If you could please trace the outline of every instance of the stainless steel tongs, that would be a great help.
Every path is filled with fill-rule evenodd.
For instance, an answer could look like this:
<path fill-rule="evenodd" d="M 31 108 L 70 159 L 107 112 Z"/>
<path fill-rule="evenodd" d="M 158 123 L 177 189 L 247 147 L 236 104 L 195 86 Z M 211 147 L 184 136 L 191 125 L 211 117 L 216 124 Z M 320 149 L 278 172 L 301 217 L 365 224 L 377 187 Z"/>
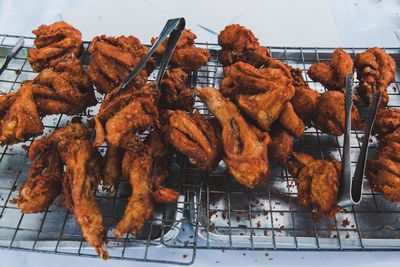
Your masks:
<path fill-rule="evenodd" d="M 0 74 L 4 73 L 3 72 L 6 68 L 11 60 L 19 51 L 23 46 L 24 44 L 24 38 L 22 37 L 20 37 L 15 45 L 9 52 L 3 64 L 0 68 Z"/>
<path fill-rule="evenodd" d="M 128 76 L 117 88 L 117 90 L 121 90 L 125 88 L 140 71 L 145 65 L 148 59 L 153 55 L 156 50 L 169 35 L 169 37 L 165 51 L 160 62 L 160 68 L 157 75 L 156 81 L 159 87 L 167 66 L 172 55 L 185 27 L 185 18 L 177 18 L 175 19 L 169 19 L 165 25 L 159 36 L 148 52 L 143 58 L 140 62 L 135 68 Z"/>
<path fill-rule="evenodd" d="M 357 162 L 356 168 L 353 177 L 351 170 L 351 146 L 350 142 L 351 120 L 351 113 L 353 102 L 352 96 L 353 94 L 353 81 L 352 76 L 350 73 L 346 78 L 345 105 L 345 121 L 344 142 L 344 146 L 342 160 L 342 169 L 339 194 L 339 206 L 344 207 L 359 204 L 362 198 L 363 182 L 365 167 L 368 151 L 368 146 L 369 140 L 379 105 L 381 93 L 380 91 L 376 91 L 369 107 L 368 115 L 364 131 L 364 135 L 362 141 L 362 145 Z"/>

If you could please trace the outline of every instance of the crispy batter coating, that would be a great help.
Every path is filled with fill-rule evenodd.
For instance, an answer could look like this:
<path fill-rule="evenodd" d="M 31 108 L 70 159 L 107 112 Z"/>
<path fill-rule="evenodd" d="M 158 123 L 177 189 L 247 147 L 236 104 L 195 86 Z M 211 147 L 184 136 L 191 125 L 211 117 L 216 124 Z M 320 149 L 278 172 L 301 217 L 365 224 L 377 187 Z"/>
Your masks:
<path fill-rule="evenodd" d="M 59 21 L 49 25 L 42 25 L 37 29 L 31 32 L 36 35 L 34 43 L 36 47 L 28 51 L 28 60 L 34 71 L 38 72 L 46 68 L 55 66 L 60 62 L 66 61 L 77 58 L 82 51 L 82 37 L 81 32 L 69 24 L 63 21 Z"/>
<path fill-rule="evenodd" d="M 153 126 L 159 127 L 158 112 L 156 104 L 159 94 L 156 83 L 147 83 L 142 88 L 138 89 L 130 87 L 122 91 L 115 91 L 107 95 L 101 106 L 97 116 L 98 120 L 96 124 L 96 134 L 96 138 L 95 145 L 101 145 L 104 141 L 106 137 L 108 144 L 122 147 L 126 149 L 135 149 L 137 145 L 141 144 L 139 139 L 137 133 Z"/>
<path fill-rule="evenodd" d="M 320 94 L 309 87 L 307 86 L 295 86 L 295 94 L 291 99 L 290 101 L 296 114 L 300 117 L 303 122 L 308 123 L 312 117 L 314 111 L 316 107 L 317 101 Z"/>
<path fill-rule="evenodd" d="M 198 48 L 194 47 L 194 40 L 198 37 L 189 29 L 185 29 L 182 34 L 175 48 L 175 50 L 171 57 L 170 61 L 170 65 L 174 67 L 180 68 L 187 73 L 194 71 L 198 71 L 202 65 L 206 65 L 210 58 L 210 54 L 206 49 Z M 156 56 L 161 56 L 164 54 L 168 40 L 168 37 L 158 48 L 155 53 Z M 151 40 L 152 45 L 156 42 L 157 38 L 153 37 Z"/>
<path fill-rule="evenodd" d="M 374 126 L 374 133 L 379 135 L 380 136 L 384 136 L 393 132 L 398 128 L 400 128 L 400 109 L 396 108 L 391 108 L 389 109 L 380 109 L 377 114 Z"/>
<path fill-rule="evenodd" d="M 374 47 L 356 55 L 355 65 L 357 73 L 357 77 L 359 80 L 359 84 L 357 88 L 358 93 L 367 106 L 368 106 L 373 96 L 374 92 L 378 90 L 382 92 L 381 100 L 381 104 L 384 105 L 388 104 L 389 97 L 387 93 L 387 87 L 395 80 L 396 64 L 392 57 L 380 48 Z"/>
<path fill-rule="evenodd" d="M 387 135 L 382 139 L 380 141 L 376 159 L 367 161 L 366 175 L 369 179 L 370 184 L 373 189 L 379 192 L 382 192 L 385 198 L 391 201 L 400 201 L 400 131 L 400 127 L 393 132 Z"/>
<path fill-rule="evenodd" d="M 21 210 L 22 213 L 36 213 L 45 211 L 61 193 L 63 165 L 60 157 L 56 149 L 51 148 L 38 155 L 29 155 L 32 156 L 36 156 L 31 158 L 32 162 L 32 165 L 29 171 L 28 178 L 22 186 L 18 198 L 18 206 Z"/>
<path fill-rule="evenodd" d="M 341 48 L 338 48 L 332 52 L 332 58 L 330 62 L 323 62 L 312 64 L 308 70 L 308 74 L 312 80 L 319 82 L 329 90 L 337 90 L 344 91 L 346 84 L 345 77 L 349 74 L 353 74 L 354 69 L 354 65 L 350 55 Z"/>
<path fill-rule="evenodd" d="M 195 100 L 191 89 L 186 85 L 188 79 L 188 75 L 181 69 L 177 68 L 165 72 L 163 79 L 161 82 L 160 88 L 161 94 L 159 104 L 160 108 L 167 109 L 180 109 L 188 111 L 192 110 Z"/>
<path fill-rule="evenodd" d="M 283 107 L 281 114 L 280 112 L 279 120 L 280 124 L 293 136 L 296 138 L 300 138 L 303 134 L 305 129 L 305 126 L 302 120 L 297 116 L 291 103 L 292 102 L 286 102 Z"/>
<path fill-rule="evenodd" d="M 340 170 L 341 166 L 339 162 L 328 160 L 316 160 L 309 156 L 299 153 L 293 152 L 293 156 L 290 160 L 296 162 L 289 164 L 289 170 L 294 177 L 298 192 L 298 199 L 300 204 L 305 207 L 311 209 L 314 214 L 322 214 L 326 216 L 334 216 L 338 209 L 337 205 L 338 201 L 339 184 Z"/>
<path fill-rule="evenodd" d="M 95 248 L 96 252 L 104 259 L 108 258 L 106 243 L 106 237 L 103 217 L 91 189 L 96 185 L 92 182 L 101 180 L 101 156 L 97 150 L 85 139 L 76 139 L 69 143 L 65 156 L 66 172 L 64 177 L 65 182 L 68 186 L 64 188 L 65 195 L 69 195 L 71 203 L 68 203 L 68 207 L 74 214 L 78 223 L 81 227 L 83 236 L 88 243 Z"/>
<path fill-rule="evenodd" d="M 224 68 L 225 77 L 221 82 L 221 92 L 224 96 L 228 97 L 237 103 L 241 110 L 245 112 L 250 117 L 255 120 L 260 127 L 264 130 L 268 130 L 269 126 L 278 119 L 287 102 L 293 97 L 295 90 L 290 80 L 281 69 L 269 68 L 257 69 L 249 64 L 241 62 L 238 62 L 230 66 Z"/>
<path fill-rule="evenodd" d="M 168 117 L 168 123 L 164 126 L 165 140 L 176 149 L 188 157 L 190 162 L 202 170 L 210 172 L 214 170 L 217 165 L 222 158 L 222 152 L 223 152 L 221 139 L 213 125 L 202 115 L 197 111 L 190 117 L 185 111 L 177 110 L 169 112 Z"/>
<path fill-rule="evenodd" d="M 70 115 L 82 112 L 87 106 L 91 106 L 97 104 L 92 85 L 88 77 L 84 71 L 78 59 L 72 59 L 66 62 L 60 62 L 52 68 L 47 68 L 41 71 L 37 77 L 33 81 L 33 94 L 39 110 L 40 114 L 45 115 L 65 113 Z"/>
<path fill-rule="evenodd" d="M 220 59 L 220 61 L 223 66 L 227 66 L 239 61 L 245 62 L 250 64 L 256 67 L 260 67 L 265 64 L 268 59 L 270 55 L 267 48 L 261 46 L 257 39 L 252 32 L 252 31 L 238 24 L 231 24 L 233 25 L 226 26 L 224 30 L 219 33 L 218 39 L 218 43 L 222 48 Z"/>
<path fill-rule="evenodd" d="M 103 180 L 102 187 L 107 191 L 114 192 L 114 190 L 117 185 L 118 180 L 121 174 L 121 167 L 122 161 L 123 151 L 124 150 L 119 147 L 111 145 L 108 145 L 106 153 L 104 158 L 104 162 L 102 172 L 103 170 Z"/>
<path fill-rule="evenodd" d="M 292 151 L 293 143 L 292 139 L 288 132 L 280 126 L 277 126 L 272 128 L 270 132 L 271 138 L 271 142 L 269 146 L 269 155 L 272 160 L 274 160 L 280 164 L 286 164 Z"/>
<path fill-rule="evenodd" d="M 344 133 L 345 123 L 345 97 L 343 93 L 339 91 L 328 91 L 320 95 L 318 99 L 317 104 L 314 115 L 314 124 L 316 128 L 324 132 L 331 134 L 335 136 L 339 136 Z M 352 129 L 357 129 L 360 125 L 360 120 L 358 111 L 357 107 L 353 104 L 351 113 L 352 125 Z"/>
<path fill-rule="evenodd" d="M 16 93 L 11 93 L 7 95 L 0 96 L 0 103 L 5 104 L 0 109 L 0 113 L 2 116 L 0 118 L 0 145 L 11 144 L 24 141 L 31 137 L 42 133 L 43 127 L 33 96 L 32 87 L 32 83 L 27 83 L 29 84 L 22 85 Z"/>
<path fill-rule="evenodd" d="M 266 182 L 269 174 L 268 151 L 268 145 L 270 142 L 270 138 L 267 132 L 261 132 L 247 123 L 240 113 L 237 107 L 230 101 L 222 96 L 220 92 L 213 88 L 197 88 L 197 93 L 211 112 L 214 114 L 222 128 L 222 140 L 226 157 L 225 161 L 229 170 L 238 182 L 249 188 L 254 188 Z"/>
<path fill-rule="evenodd" d="M 104 93 L 109 93 L 122 82 L 139 63 L 148 51 L 148 48 L 140 43 L 139 39 L 133 36 L 108 37 L 104 35 L 94 37 L 88 50 L 92 57 L 92 59 L 88 67 L 88 75 L 99 92 Z M 133 84 L 137 87 L 143 86 L 146 81 L 148 76 L 155 69 L 155 61 L 151 59 L 146 62 L 146 66 L 134 79 Z"/>

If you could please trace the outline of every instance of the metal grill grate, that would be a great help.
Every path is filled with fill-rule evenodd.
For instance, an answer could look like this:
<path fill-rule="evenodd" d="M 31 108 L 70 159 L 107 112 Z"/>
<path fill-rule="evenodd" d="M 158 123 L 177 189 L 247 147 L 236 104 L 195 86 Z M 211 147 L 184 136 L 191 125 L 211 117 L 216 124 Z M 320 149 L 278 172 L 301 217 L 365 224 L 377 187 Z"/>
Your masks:
<path fill-rule="evenodd" d="M 118 239 L 113 236 L 114 227 L 122 215 L 129 193 L 129 184 L 122 178 L 114 194 L 96 192 L 98 202 L 103 212 L 108 233 L 110 258 L 180 264 L 190 264 L 194 261 L 197 249 L 249 249 L 260 250 L 267 249 L 290 250 L 400 250 L 400 204 L 387 201 L 382 195 L 370 189 L 365 179 L 363 202 L 359 205 L 338 213 L 335 218 L 323 219 L 317 222 L 312 219 L 312 213 L 298 205 L 294 182 L 286 168 L 273 164 L 269 187 L 249 190 L 237 184 L 227 171 L 222 161 L 216 171 L 208 174 L 190 166 L 189 162 L 181 155 L 173 152 L 170 159 L 172 173 L 168 185 L 181 193 L 178 203 L 159 208 L 151 221 L 147 223 L 139 238 L 128 236 Z M 24 143 L 0 147 L 0 247 L 8 249 L 96 257 L 95 251 L 82 239 L 81 231 L 72 214 L 58 202 L 53 205 L 44 213 L 23 215 L 11 200 L 16 197 L 22 183 L 26 178 L 30 164 L 26 150 L 34 139 Z M 336 48 L 301 48 L 269 47 L 273 56 L 303 70 L 303 74 L 311 87 L 321 92 L 326 91 L 322 84 L 310 81 L 305 72 L 312 63 L 329 60 L 331 52 Z M 310 127 L 300 140 L 295 141 L 294 149 L 321 158 L 340 158 L 343 147 L 343 139 L 324 134 Z M 26 59 L 27 51 L 33 44 L 33 39 L 27 37 L 23 48 L 0 77 L 0 92 L 16 91 L 22 82 L 36 76 Z M 199 72 L 190 75 L 189 87 L 210 86 L 218 88 L 223 75 L 223 68 L 218 62 L 219 45 L 200 43 L 196 46 L 208 49 L 213 57 Z M 53 115 L 43 118 L 46 134 L 66 125 L 73 117 L 64 115 Z M 390 97 L 389 106 L 400 107 L 399 73 L 396 73 L 396 81 L 388 89 Z M 5 56 L 4 52 L 15 44 L 19 36 L 0 35 L 0 58 Z M 360 132 L 352 131 L 353 169 L 360 149 Z M 98 111 L 98 106 L 90 108 L 80 116 L 84 122 L 91 118 Z M 394 58 L 400 68 L 400 48 L 386 48 L 387 52 Z M 195 107 L 205 114 L 210 115 L 200 100 L 196 99 Z M 81 60 L 86 67 L 90 59 L 86 49 L 90 43 L 85 43 L 85 51 Z M 345 48 L 353 56 L 367 48 Z M 371 155 L 376 147 L 376 142 L 371 142 Z M 365 108 L 361 107 L 361 115 L 365 114 Z M 102 95 L 96 94 L 100 102 Z"/>

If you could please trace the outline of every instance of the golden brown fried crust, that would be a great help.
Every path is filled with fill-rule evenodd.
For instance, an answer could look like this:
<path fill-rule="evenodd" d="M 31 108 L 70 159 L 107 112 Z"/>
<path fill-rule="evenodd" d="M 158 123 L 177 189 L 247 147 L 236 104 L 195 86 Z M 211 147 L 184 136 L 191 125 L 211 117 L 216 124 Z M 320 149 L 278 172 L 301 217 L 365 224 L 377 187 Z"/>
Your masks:
<path fill-rule="evenodd" d="M 374 126 L 374 133 L 377 134 L 382 137 L 393 132 L 397 129 L 400 128 L 400 109 L 394 108 L 390 108 L 392 109 L 380 109 L 377 114 Z"/>
<path fill-rule="evenodd" d="M 282 70 L 275 68 L 268 68 L 258 69 L 246 63 L 238 62 L 230 66 L 224 68 L 225 77 L 221 82 L 221 92 L 224 96 L 228 97 L 237 103 L 240 109 L 250 117 L 255 120 L 260 127 L 264 130 L 268 130 L 270 125 L 279 118 L 280 114 L 284 108 L 286 103 L 293 97 L 295 90 L 290 79 Z"/>
<path fill-rule="evenodd" d="M 296 114 L 307 124 L 310 120 L 316 107 L 317 101 L 318 98 L 320 94 L 307 86 L 297 86 L 299 87 L 295 87 L 295 95 L 292 97 L 290 101 Z"/>
<path fill-rule="evenodd" d="M 344 91 L 346 85 L 345 78 L 348 74 L 353 74 L 354 65 L 350 55 L 341 48 L 335 49 L 332 54 L 332 58 L 330 62 L 326 62 L 316 63 L 309 67 L 308 74 L 312 80 L 319 82 L 329 90 L 337 90 Z"/>
<path fill-rule="evenodd" d="M 33 81 L 33 94 L 40 113 L 43 115 L 58 114 L 63 113 L 71 115 L 84 111 L 87 107 L 97 104 L 92 85 L 88 77 L 84 71 L 78 59 L 73 59 L 67 62 L 60 62 L 52 68 L 47 68 L 41 71 L 37 77 Z"/>
<path fill-rule="evenodd" d="M 340 163 L 335 161 L 325 160 L 317 160 L 307 155 L 299 153 L 292 153 L 295 155 L 290 159 L 289 170 L 294 177 L 298 192 L 298 199 L 300 204 L 305 207 L 311 209 L 313 213 L 320 213 L 327 216 L 334 216 L 339 208 L 337 207 L 338 201 L 339 183 L 340 171 Z"/>
<path fill-rule="evenodd" d="M 92 59 L 88 67 L 88 73 L 90 78 L 100 93 L 109 93 L 122 82 L 139 63 L 148 51 L 148 48 L 140 43 L 139 39 L 133 36 L 108 37 L 104 35 L 94 37 L 89 49 Z M 146 68 L 139 73 L 135 78 L 133 82 L 137 87 L 143 86 L 146 81 L 148 76 L 155 69 L 155 61 L 151 59 L 146 62 Z"/>
<path fill-rule="evenodd" d="M 184 71 L 178 68 L 170 70 L 165 73 L 162 81 L 160 87 L 161 94 L 159 104 L 161 109 L 180 109 L 188 111 L 191 111 L 195 101 L 192 91 L 186 84 L 188 76 Z"/>
<path fill-rule="evenodd" d="M 391 201 L 400 201 L 400 132 L 400 128 L 396 128 L 398 129 L 392 133 L 385 136 L 380 142 L 376 159 L 367 161 L 366 175 L 369 179 L 370 184 L 373 189 L 379 192 L 382 192 L 385 198 Z"/>
<path fill-rule="evenodd" d="M 375 91 L 382 91 L 381 102 L 382 105 L 387 105 L 389 98 L 387 92 L 387 87 L 395 80 L 396 64 L 392 57 L 380 48 L 374 47 L 356 55 L 355 65 L 357 73 L 357 77 L 359 80 L 359 84 L 357 88 L 357 92 L 365 103 L 365 104 L 369 105 Z"/>
<path fill-rule="evenodd" d="M 98 254 L 104 259 L 108 258 L 106 243 L 106 237 L 103 217 L 92 191 L 95 184 L 93 182 L 101 179 L 101 157 L 96 149 L 85 139 L 78 139 L 70 142 L 65 156 L 66 168 L 65 179 L 70 191 L 65 193 L 70 195 L 72 203 L 68 206 L 74 214 L 78 223 L 81 227 L 83 236 L 88 243 L 93 246 Z M 65 187 L 64 192 L 68 189 Z"/>
<path fill-rule="evenodd" d="M 270 136 L 265 132 L 261 132 L 257 129 L 249 125 L 242 116 L 236 106 L 230 101 L 222 96 L 220 92 L 213 88 L 197 88 L 197 93 L 211 112 L 214 114 L 222 128 L 222 140 L 226 157 L 225 161 L 229 170 L 238 182 L 249 188 L 254 188 L 266 182 L 269 174 L 268 151 L 268 145 L 270 142 Z"/>
<path fill-rule="evenodd" d="M 107 191 L 114 192 L 115 188 L 117 185 L 118 180 L 121 174 L 121 168 L 123 152 L 123 149 L 120 148 L 112 145 L 108 145 L 106 153 L 104 158 L 104 162 L 102 171 L 103 173 L 103 180 L 102 187 Z"/>
<path fill-rule="evenodd" d="M 296 138 L 300 138 L 303 134 L 305 129 L 305 126 L 303 122 L 297 115 L 291 103 L 292 102 L 286 102 L 283 107 L 279 117 L 279 122 L 290 134 Z"/>
<path fill-rule="evenodd" d="M 63 21 L 59 21 L 49 25 L 42 25 L 36 30 L 32 31 L 36 36 L 34 43 L 36 47 L 28 51 L 28 60 L 34 71 L 38 72 L 49 67 L 53 67 L 61 62 L 76 59 L 82 51 L 82 36 L 80 31 Z"/>
<path fill-rule="evenodd" d="M 316 128 L 324 132 L 331 134 L 335 136 L 339 136 L 343 134 L 345 126 L 345 98 L 343 93 L 338 91 L 329 91 L 320 95 L 318 99 L 316 108 L 314 114 L 314 124 Z M 353 105 L 351 114 L 352 124 L 352 128 L 356 129 L 360 126 L 360 122 L 359 115 L 357 107 Z"/>
<path fill-rule="evenodd" d="M 271 138 L 271 142 L 269 146 L 269 155 L 272 160 L 274 160 L 280 164 L 284 164 L 288 161 L 289 157 L 292 152 L 293 142 L 291 137 L 286 130 L 285 130 L 280 126 L 276 126 L 278 127 L 273 127 L 270 132 Z"/>
<path fill-rule="evenodd" d="M 169 112 L 168 117 L 168 124 L 164 128 L 166 142 L 172 145 L 177 150 L 187 156 L 192 164 L 205 171 L 213 171 L 222 158 L 222 143 L 220 138 L 210 122 L 202 115 L 197 110 L 191 117 L 184 111 L 177 110 Z"/>
<path fill-rule="evenodd" d="M 2 115 L 0 123 L 0 145 L 11 144 L 24 141 L 31 137 L 42 133 L 43 127 L 33 96 L 32 88 L 32 84 L 28 83 L 23 85 L 16 93 L 12 93 L 8 96 L 2 96 L 5 107 L 0 108 Z"/>
<path fill-rule="evenodd" d="M 29 171 L 28 178 L 22 186 L 18 198 L 18 206 L 21 210 L 22 213 L 36 213 L 45 211 L 61 193 L 63 164 L 62 163 L 59 155 L 56 149 L 52 148 L 45 151 L 36 157 L 32 159 L 32 165 Z"/>
<path fill-rule="evenodd" d="M 220 60 L 223 66 L 227 66 L 239 61 L 245 62 L 257 67 L 264 65 L 270 56 L 268 49 L 263 47 L 259 44 L 258 40 L 250 30 L 238 24 L 233 24 L 228 26 L 222 31 L 220 33 L 218 37 L 218 43 L 222 48 Z"/>
<path fill-rule="evenodd" d="M 194 71 L 198 71 L 202 65 L 206 65 L 210 58 L 210 54 L 206 49 L 198 48 L 194 47 L 194 40 L 198 37 L 189 29 L 185 29 L 182 34 L 175 48 L 175 50 L 171 57 L 170 61 L 170 65 L 177 68 L 180 68 L 187 73 Z M 168 37 L 158 48 L 155 53 L 156 56 L 161 56 L 164 54 L 168 40 Z M 151 40 L 152 45 L 156 42 L 157 38 L 153 37 Z"/>

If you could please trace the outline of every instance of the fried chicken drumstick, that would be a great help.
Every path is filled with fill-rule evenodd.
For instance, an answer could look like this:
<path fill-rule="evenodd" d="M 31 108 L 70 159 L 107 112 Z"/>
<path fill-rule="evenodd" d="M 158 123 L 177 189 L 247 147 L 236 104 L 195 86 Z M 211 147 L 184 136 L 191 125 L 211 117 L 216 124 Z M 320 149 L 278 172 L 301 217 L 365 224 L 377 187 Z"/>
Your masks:
<path fill-rule="evenodd" d="M 88 67 L 88 74 L 91 80 L 99 92 L 104 93 L 109 93 L 122 82 L 139 63 L 148 52 L 148 48 L 140 43 L 139 39 L 133 36 L 108 37 L 104 35 L 94 37 L 88 50 L 92 57 L 92 59 Z M 151 59 L 147 61 L 145 69 L 139 72 L 132 83 L 138 88 L 144 85 L 148 76 L 155 69 L 155 61 Z"/>
<path fill-rule="evenodd" d="M 171 57 L 170 62 L 170 66 L 177 68 L 181 68 L 184 72 L 189 73 L 193 71 L 198 71 L 202 65 L 206 65 L 210 58 L 210 54 L 206 49 L 198 48 L 194 47 L 194 40 L 198 37 L 189 29 L 184 29 L 180 38 Z M 168 41 L 168 37 L 158 48 L 155 53 L 156 56 L 161 56 L 164 54 Z M 156 42 L 157 38 L 153 37 L 151 40 L 152 45 Z"/>
<path fill-rule="evenodd" d="M 38 72 L 46 68 L 55 66 L 60 62 L 66 61 L 77 58 L 82 51 L 82 36 L 80 31 L 62 20 L 49 25 L 42 25 L 36 30 L 32 31 L 36 36 L 34 44 L 37 47 L 28 51 L 28 60 L 34 71 Z"/>
<path fill-rule="evenodd" d="M 381 137 L 382 137 L 393 132 L 398 128 L 400 128 L 400 109 L 396 108 L 392 108 L 388 109 L 380 109 L 377 114 L 374 126 L 373 132 Z"/>
<path fill-rule="evenodd" d="M 341 48 L 335 49 L 332 54 L 332 58 L 330 62 L 323 62 L 312 64 L 308 70 L 308 74 L 312 80 L 319 82 L 329 90 L 337 90 L 344 91 L 346 86 L 345 81 L 345 77 L 349 74 L 353 74 L 354 65 L 350 55 Z"/>
<path fill-rule="evenodd" d="M 190 162 L 202 170 L 210 172 L 214 170 L 217 165 L 222 158 L 222 145 L 219 134 L 220 130 L 215 128 L 218 126 L 213 126 L 212 123 L 197 111 L 193 115 L 189 116 L 185 111 L 178 110 L 174 111 L 170 111 L 168 115 L 168 123 L 163 127 L 165 140 L 176 149 L 188 157 Z"/>
<path fill-rule="evenodd" d="M 311 209 L 314 214 L 322 214 L 326 216 L 334 216 L 338 210 L 338 202 L 339 182 L 341 165 L 338 161 L 330 160 L 317 160 L 306 154 L 293 152 L 288 164 L 289 172 L 293 175 L 297 187 L 299 203 L 303 206 Z"/>
<path fill-rule="evenodd" d="M 29 84 L 22 85 L 16 93 L 11 93 L 0 96 L 0 145 L 11 144 L 24 141 L 33 136 L 41 134 L 43 130 L 43 126 L 33 96 L 32 84 L 28 83 Z"/>
<path fill-rule="evenodd" d="M 214 114 L 222 128 L 222 141 L 226 157 L 225 160 L 229 170 L 238 182 L 249 188 L 254 188 L 266 182 L 269 174 L 268 151 L 268 146 L 270 142 L 270 138 L 267 132 L 261 132 L 247 123 L 240 113 L 237 107 L 217 90 L 213 88 L 196 88 L 197 93 L 211 112 Z"/>
<path fill-rule="evenodd" d="M 375 91 L 382 91 L 382 95 L 380 103 L 384 106 L 388 103 L 389 99 L 387 92 L 387 87 L 395 80 L 396 64 L 392 57 L 380 48 L 375 47 L 366 50 L 365 52 L 356 54 L 355 65 L 357 73 L 357 77 L 359 80 L 359 84 L 357 88 L 358 93 L 366 105 L 369 105 Z"/>
<path fill-rule="evenodd" d="M 220 33 L 218 37 L 218 43 L 222 48 L 220 59 L 220 61 L 223 66 L 227 66 L 239 61 L 245 62 L 250 64 L 256 67 L 260 67 L 265 64 L 270 56 L 267 48 L 261 46 L 258 40 L 250 30 L 238 24 L 233 24 L 228 26 L 222 31 Z"/>

